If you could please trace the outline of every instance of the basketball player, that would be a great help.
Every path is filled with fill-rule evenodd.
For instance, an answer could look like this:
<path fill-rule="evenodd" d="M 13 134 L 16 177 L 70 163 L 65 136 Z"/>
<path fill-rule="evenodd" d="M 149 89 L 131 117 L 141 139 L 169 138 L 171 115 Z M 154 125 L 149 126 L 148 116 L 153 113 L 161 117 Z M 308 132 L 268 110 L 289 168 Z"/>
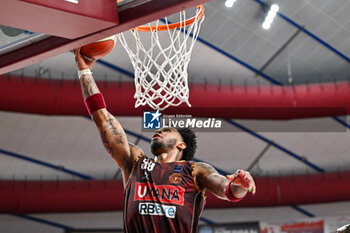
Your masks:
<path fill-rule="evenodd" d="M 124 217 L 124 231 L 130 233 L 190 233 L 197 232 L 199 219 L 204 206 L 204 191 L 209 190 L 219 198 L 230 201 L 240 201 L 250 190 L 255 195 L 256 189 L 254 181 L 248 171 L 239 170 L 234 174 L 225 177 L 219 174 L 213 167 L 206 163 L 192 162 L 196 147 L 196 137 L 192 130 L 185 128 L 164 128 L 157 130 L 152 138 L 151 150 L 154 155 L 154 159 L 146 156 L 140 148 L 128 142 L 124 130 L 116 118 L 108 112 L 103 98 L 93 78 L 91 70 L 96 60 L 85 60 L 77 49 L 75 55 L 85 105 L 96 125 L 105 148 L 119 166 L 122 172 L 125 192 Z"/>

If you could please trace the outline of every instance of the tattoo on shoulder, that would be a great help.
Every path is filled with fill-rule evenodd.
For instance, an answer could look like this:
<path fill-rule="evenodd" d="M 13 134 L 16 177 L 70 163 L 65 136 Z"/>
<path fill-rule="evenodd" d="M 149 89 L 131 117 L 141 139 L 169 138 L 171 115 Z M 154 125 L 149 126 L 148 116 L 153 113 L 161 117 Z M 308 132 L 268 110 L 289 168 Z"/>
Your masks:
<path fill-rule="evenodd" d="M 199 162 L 197 163 L 196 163 L 199 167 L 203 168 L 206 172 L 211 173 L 218 173 L 217 170 L 210 165 L 205 163 Z"/>

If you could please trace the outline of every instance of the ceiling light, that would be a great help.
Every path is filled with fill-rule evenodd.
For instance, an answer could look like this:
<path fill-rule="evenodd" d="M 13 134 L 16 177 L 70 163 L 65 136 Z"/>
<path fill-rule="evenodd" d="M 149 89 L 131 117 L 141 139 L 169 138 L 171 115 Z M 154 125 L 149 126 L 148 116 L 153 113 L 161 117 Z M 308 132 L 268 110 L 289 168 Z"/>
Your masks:
<path fill-rule="evenodd" d="M 271 24 L 272 23 L 274 18 L 269 16 L 267 16 L 264 21 L 265 22 L 269 24 Z"/>
<path fill-rule="evenodd" d="M 234 4 L 236 1 L 237 0 L 227 0 L 225 1 L 225 5 L 227 8 L 231 8 Z"/>
<path fill-rule="evenodd" d="M 278 12 L 279 8 L 280 7 L 276 4 L 272 4 L 274 5 L 271 5 L 270 11 L 277 12 Z"/>
<path fill-rule="evenodd" d="M 271 27 L 271 23 L 268 22 L 264 22 L 262 25 L 263 29 L 267 30 Z"/>
<path fill-rule="evenodd" d="M 274 18 L 276 16 L 277 12 L 271 10 L 270 12 L 269 10 L 267 17 L 271 17 Z"/>
<path fill-rule="evenodd" d="M 275 17 L 276 16 L 279 9 L 279 6 L 276 4 L 272 4 L 269 9 L 267 13 L 265 13 L 265 18 L 262 25 L 263 29 L 268 30 L 270 28 L 273 21 Z"/>

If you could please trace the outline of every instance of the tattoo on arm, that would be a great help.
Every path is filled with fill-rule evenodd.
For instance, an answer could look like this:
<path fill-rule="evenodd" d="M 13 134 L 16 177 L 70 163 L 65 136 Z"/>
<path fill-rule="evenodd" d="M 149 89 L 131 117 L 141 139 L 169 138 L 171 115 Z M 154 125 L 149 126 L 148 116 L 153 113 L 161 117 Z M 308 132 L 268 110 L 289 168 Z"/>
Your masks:
<path fill-rule="evenodd" d="M 212 192 L 218 197 L 225 199 L 226 197 L 225 192 L 228 181 L 225 177 L 217 172 L 217 170 L 210 165 L 205 163 L 197 163 L 198 166 L 203 169 L 204 173 L 202 179 L 203 179 L 200 185 L 204 188 L 208 189 Z"/>
<path fill-rule="evenodd" d="M 121 130 L 118 131 L 114 124 L 120 124 L 115 120 L 117 119 L 112 118 L 108 118 L 105 124 L 104 123 L 104 128 L 108 130 L 112 135 L 114 140 L 117 144 L 121 144 L 123 143 L 122 139 L 125 135 L 125 133 Z"/>
<path fill-rule="evenodd" d="M 100 92 L 92 76 L 87 74 L 88 75 L 83 75 L 83 76 L 80 81 L 81 82 L 82 92 L 84 99 L 85 99 L 90 96 L 95 94 L 100 93 Z"/>
<path fill-rule="evenodd" d="M 119 130 L 118 131 L 117 127 L 119 124 L 119 123 L 109 112 L 107 118 L 107 119 L 102 128 L 100 131 L 100 135 L 103 143 L 107 151 L 113 156 L 113 149 L 112 145 L 114 141 L 117 144 L 123 144 L 123 138 L 126 136 L 124 132 L 121 128 L 121 126 Z M 107 138 L 107 132 L 109 132 L 111 134 L 112 138 L 112 140 Z"/>
<path fill-rule="evenodd" d="M 217 177 L 217 190 L 219 191 L 218 195 L 220 193 L 221 196 L 226 196 L 225 191 L 228 184 L 228 181 L 224 176 L 220 175 L 218 176 Z"/>
<path fill-rule="evenodd" d="M 218 173 L 217 170 L 210 165 L 205 163 L 198 162 L 197 165 L 205 170 L 208 174 L 213 173 Z"/>
<path fill-rule="evenodd" d="M 108 140 L 107 141 L 106 130 L 102 130 L 100 133 L 100 136 L 102 140 L 104 146 L 108 153 L 112 155 L 113 153 L 113 149 Z"/>

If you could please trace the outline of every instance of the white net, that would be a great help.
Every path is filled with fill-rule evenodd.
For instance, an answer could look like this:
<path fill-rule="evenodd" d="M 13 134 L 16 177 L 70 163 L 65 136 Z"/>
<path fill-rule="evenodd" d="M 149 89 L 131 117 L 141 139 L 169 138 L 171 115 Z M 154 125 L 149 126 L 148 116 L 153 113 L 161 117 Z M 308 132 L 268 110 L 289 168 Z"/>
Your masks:
<path fill-rule="evenodd" d="M 152 27 L 149 23 L 146 27 L 149 31 L 128 30 L 129 32 L 120 33 L 118 37 L 121 43 L 130 57 L 134 70 L 134 81 L 136 90 L 134 97 L 136 99 L 135 108 L 141 106 L 148 105 L 152 108 L 158 110 L 163 110 L 170 106 L 177 106 L 184 102 L 190 107 L 189 99 L 188 76 L 187 70 L 193 48 L 199 33 L 201 25 L 204 19 L 200 14 L 203 9 L 197 6 L 193 23 L 189 24 L 188 19 L 186 22 L 186 12 L 184 11 L 178 13 L 180 19 L 178 29 L 171 30 L 171 26 L 167 18 L 156 21 L 156 25 Z M 128 35 L 125 33 L 131 33 L 131 37 L 135 39 L 135 43 L 128 44 Z M 157 26 L 164 25 L 166 30 L 163 31 Z"/>

